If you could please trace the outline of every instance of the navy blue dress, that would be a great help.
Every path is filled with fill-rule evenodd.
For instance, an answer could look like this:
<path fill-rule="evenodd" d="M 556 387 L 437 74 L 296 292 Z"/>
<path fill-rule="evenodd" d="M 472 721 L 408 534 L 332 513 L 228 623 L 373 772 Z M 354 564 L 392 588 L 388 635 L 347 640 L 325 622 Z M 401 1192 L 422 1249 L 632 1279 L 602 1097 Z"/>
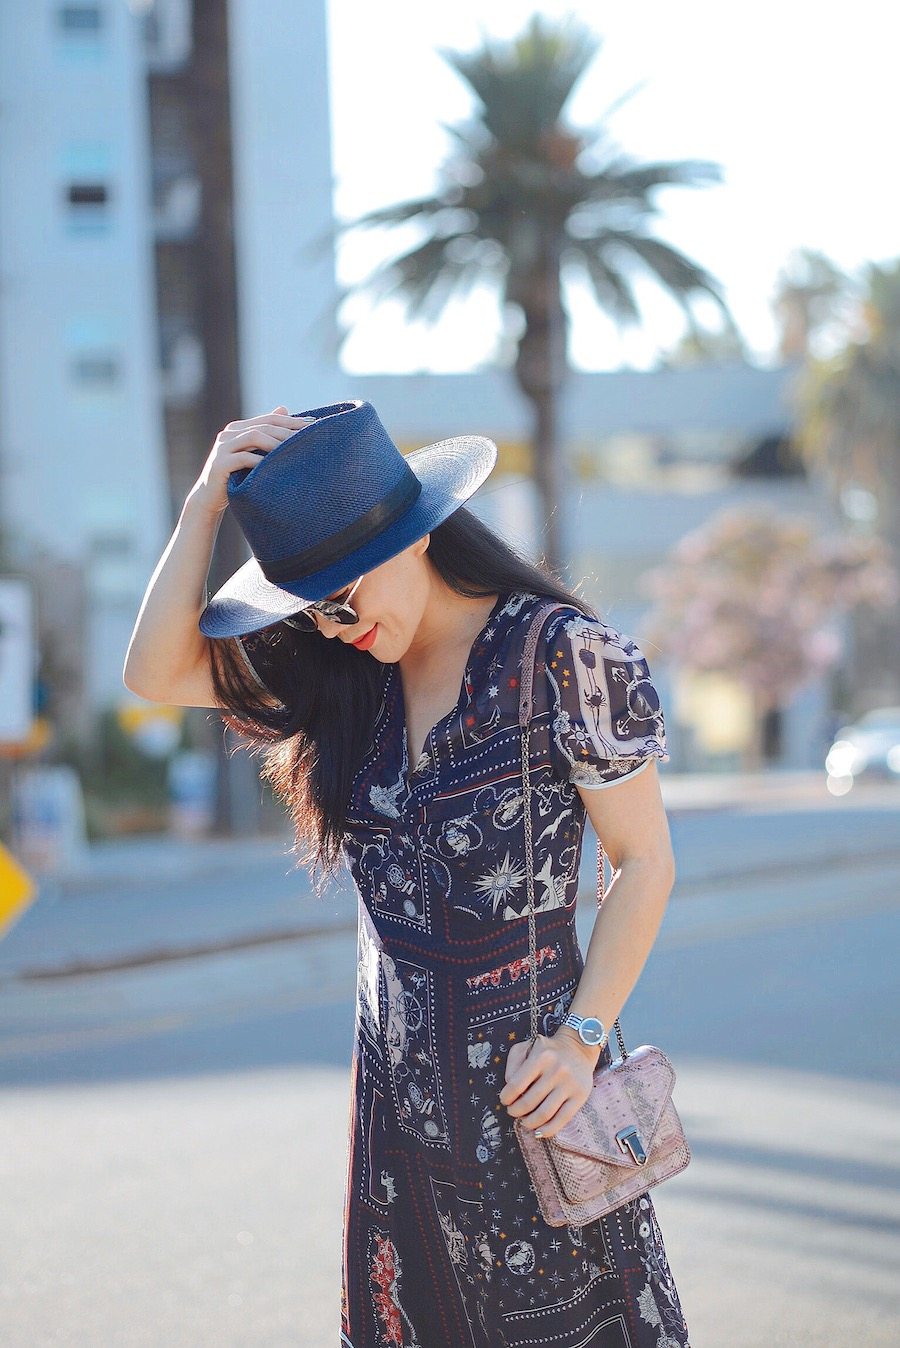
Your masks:
<path fill-rule="evenodd" d="M 432 728 L 419 761 L 410 769 L 399 665 L 385 665 L 384 691 L 369 752 L 354 781 L 343 849 L 359 893 L 357 998 L 343 1220 L 342 1343 L 350 1348 L 500 1348 L 689 1348 L 688 1332 L 650 1196 L 641 1197 L 584 1226 L 550 1227 L 541 1216 L 500 1092 L 510 1044 L 530 1037 L 528 931 L 518 699 L 523 643 L 531 618 L 546 596 L 504 592 L 472 646 L 456 707 Z M 646 661 L 634 642 L 568 605 L 545 619 L 538 643 L 531 775 L 539 1001 L 542 1034 L 553 1034 L 569 1007 L 584 965 L 574 922 L 585 808 L 574 782 L 602 789 L 666 756 L 663 717 Z"/>

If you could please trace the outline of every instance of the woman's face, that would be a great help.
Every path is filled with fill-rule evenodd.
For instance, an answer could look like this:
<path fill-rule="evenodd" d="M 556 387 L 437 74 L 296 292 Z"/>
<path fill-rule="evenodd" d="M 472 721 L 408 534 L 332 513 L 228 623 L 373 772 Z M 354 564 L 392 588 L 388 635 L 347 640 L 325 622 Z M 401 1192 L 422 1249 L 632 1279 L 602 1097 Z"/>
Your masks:
<path fill-rule="evenodd" d="M 350 602 L 360 621 L 355 624 L 342 624 L 317 612 L 315 618 L 321 635 L 330 639 L 336 638 L 350 644 L 363 637 L 363 649 L 384 663 L 395 663 L 407 650 L 417 629 L 428 598 L 430 581 L 425 557 L 430 537 L 426 534 L 400 553 L 365 574 L 356 589 Z M 374 629 L 374 638 L 365 636 Z"/>

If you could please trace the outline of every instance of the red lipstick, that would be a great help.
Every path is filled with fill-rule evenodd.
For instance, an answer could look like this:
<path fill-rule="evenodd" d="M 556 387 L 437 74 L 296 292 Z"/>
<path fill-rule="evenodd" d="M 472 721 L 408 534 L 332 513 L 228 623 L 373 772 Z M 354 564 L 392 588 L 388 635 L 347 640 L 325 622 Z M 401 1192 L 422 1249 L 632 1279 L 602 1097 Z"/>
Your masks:
<path fill-rule="evenodd" d="M 365 635 L 357 640 L 350 643 L 360 650 L 366 650 L 370 648 L 376 638 L 378 624 L 376 623 Z"/>

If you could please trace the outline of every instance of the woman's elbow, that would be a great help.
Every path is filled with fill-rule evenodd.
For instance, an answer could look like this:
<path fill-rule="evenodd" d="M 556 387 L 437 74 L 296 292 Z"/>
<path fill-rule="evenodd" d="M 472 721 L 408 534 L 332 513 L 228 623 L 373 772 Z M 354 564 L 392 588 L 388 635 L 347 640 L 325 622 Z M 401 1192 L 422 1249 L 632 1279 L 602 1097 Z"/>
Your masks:
<path fill-rule="evenodd" d="M 643 848 L 639 851 L 628 853 L 621 858 L 620 869 L 633 869 L 639 872 L 645 885 L 651 884 L 653 889 L 667 899 L 674 886 L 676 875 L 676 867 L 674 853 L 670 841 L 662 840 L 650 849 Z"/>

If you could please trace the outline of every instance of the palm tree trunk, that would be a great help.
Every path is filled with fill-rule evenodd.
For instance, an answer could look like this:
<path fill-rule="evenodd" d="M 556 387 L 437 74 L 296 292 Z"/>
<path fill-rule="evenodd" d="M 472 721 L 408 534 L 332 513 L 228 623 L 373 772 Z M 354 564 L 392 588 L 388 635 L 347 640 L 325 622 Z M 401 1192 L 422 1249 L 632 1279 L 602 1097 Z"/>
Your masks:
<path fill-rule="evenodd" d="M 565 569 L 564 541 L 561 517 L 564 480 L 563 464 L 558 429 L 557 400 L 555 392 L 547 391 L 534 400 L 533 439 L 533 471 L 540 501 L 543 527 L 545 565 L 562 577 Z"/>
<path fill-rule="evenodd" d="M 532 470 L 541 505 L 544 562 L 547 566 L 562 577 L 566 566 L 566 552 L 562 517 L 565 482 L 565 464 L 559 436 L 558 417 L 559 398 L 566 378 L 567 317 L 561 299 L 559 260 L 555 240 L 547 239 L 539 263 L 524 280 L 509 288 L 509 296 L 522 306 L 525 318 L 525 329 L 519 343 L 515 367 L 515 375 L 520 388 L 531 403 L 533 411 Z"/>

